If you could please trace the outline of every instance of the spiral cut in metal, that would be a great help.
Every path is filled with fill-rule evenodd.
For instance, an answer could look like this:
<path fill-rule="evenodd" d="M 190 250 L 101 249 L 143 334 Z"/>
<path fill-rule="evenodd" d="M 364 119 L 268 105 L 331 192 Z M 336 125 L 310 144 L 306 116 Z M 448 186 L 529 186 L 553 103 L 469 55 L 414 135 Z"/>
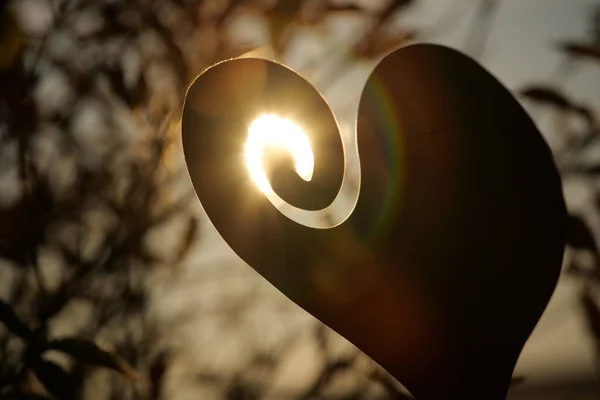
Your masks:
<path fill-rule="evenodd" d="M 234 59 L 220 63 L 203 72 L 190 87 L 185 102 L 182 128 L 184 152 L 193 185 L 207 215 L 225 241 L 248 264 L 292 300 L 360 348 L 404 384 L 417 399 L 503 399 L 519 354 L 548 302 L 558 279 L 564 248 L 563 229 L 566 213 L 560 179 L 548 146 L 522 107 L 497 80 L 470 58 L 454 50 L 434 45 L 413 45 L 391 52 L 372 72 L 362 94 L 356 122 L 356 153 L 345 155 L 335 117 L 317 90 L 299 75 L 281 64 L 261 59 Z M 301 224 L 289 218 L 285 205 L 310 212 L 330 208 L 344 183 L 346 157 L 360 157 L 360 178 L 354 207 L 332 222 Z M 251 175 L 257 164 L 263 174 Z M 262 117 L 262 129 L 252 124 Z"/>

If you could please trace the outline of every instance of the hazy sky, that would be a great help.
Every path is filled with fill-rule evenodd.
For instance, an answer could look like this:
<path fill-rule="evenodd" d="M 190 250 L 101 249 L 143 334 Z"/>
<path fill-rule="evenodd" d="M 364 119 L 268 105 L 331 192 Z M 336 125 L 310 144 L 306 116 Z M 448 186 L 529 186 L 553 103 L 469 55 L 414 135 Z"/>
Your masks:
<path fill-rule="evenodd" d="M 588 30 L 593 5 L 598 4 L 598 0 L 501 0 L 482 61 L 505 84 L 513 90 L 527 82 L 544 80 L 552 75 L 562 58 L 554 46 L 560 40 L 583 38 Z M 404 14 L 400 20 L 406 24 L 428 25 L 436 21 L 451 6 L 459 16 L 455 18 L 449 28 L 432 37 L 434 41 L 456 47 L 463 48 L 478 1 L 474 0 L 422 0 L 409 12 Z M 589 84 L 591 79 L 598 79 L 597 66 L 583 66 L 581 75 L 569 82 L 569 88 L 576 89 L 578 94 L 588 99 L 600 102 L 600 93 L 597 88 Z"/>

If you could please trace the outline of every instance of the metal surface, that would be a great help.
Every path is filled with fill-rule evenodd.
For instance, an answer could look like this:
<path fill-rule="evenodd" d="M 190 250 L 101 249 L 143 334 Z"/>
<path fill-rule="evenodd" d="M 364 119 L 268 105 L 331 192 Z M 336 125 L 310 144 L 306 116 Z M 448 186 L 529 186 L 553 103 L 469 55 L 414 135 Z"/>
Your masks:
<path fill-rule="evenodd" d="M 295 172 L 291 160 L 282 156 L 272 159 L 266 172 L 276 193 L 292 205 L 311 210 L 326 208 L 336 197 L 344 175 L 344 159 L 338 127 L 327 104 L 309 82 L 282 65 L 259 59 L 236 59 L 217 64 L 200 75 L 191 86 L 186 97 L 182 129 L 185 157 L 193 184 L 206 213 L 222 237 L 241 258 L 293 301 L 359 347 L 403 383 L 417 399 L 504 399 L 512 372 L 522 347 L 543 312 L 556 284 L 562 263 L 565 210 L 560 179 L 548 147 L 529 117 L 508 91 L 476 62 L 456 51 L 436 45 L 411 45 L 389 54 L 373 71 L 363 92 L 357 118 L 357 139 L 361 170 L 360 191 L 356 207 L 344 222 L 329 229 L 314 229 L 300 224 L 281 214 L 253 184 L 244 163 L 244 146 L 251 120 L 266 112 L 286 116 L 302 123 L 311 141 L 316 165 L 311 182 L 305 182 Z"/>

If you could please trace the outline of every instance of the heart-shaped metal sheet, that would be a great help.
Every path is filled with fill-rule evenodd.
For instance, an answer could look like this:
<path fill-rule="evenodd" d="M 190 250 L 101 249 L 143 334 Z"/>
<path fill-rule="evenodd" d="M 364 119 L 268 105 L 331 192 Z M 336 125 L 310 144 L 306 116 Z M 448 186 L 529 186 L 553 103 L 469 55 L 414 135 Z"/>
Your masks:
<path fill-rule="evenodd" d="M 417 399 L 504 399 L 512 372 L 523 346 L 547 304 L 557 282 L 564 250 L 563 229 L 566 214 L 559 175 L 548 146 L 522 107 L 496 79 L 473 60 L 456 51 L 436 45 L 414 45 L 399 49 L 382 59 L 369 78 L 361 97 L 356 130 L 361 172 L 360 191 L 356 206 L 346 221 L 330 229 L 314 229 L 295 222 L 277 210 L 252 182 L 244 162 L 244 146 L 251 121 L 263 112 L 274 113 L 300 121 L 311 141 L 316 163 L 312 181 L 302 181 L 285 160 L 269 170 L 273 187 L 290 204 L 309 209 L 323 208 L 334 200 L 342 183 L 345 160 L 337 124 L 326 102 L 308 82 L 287 67 L 263 59 L 234 59 L 217 64 L 200 75 L 190 87 L 186 97 L 182 129 L 185 157 L 193 185 L 206 213 L 222 237 L 241 258 L 293 301 L 348 339 L 402 382 Z"/>

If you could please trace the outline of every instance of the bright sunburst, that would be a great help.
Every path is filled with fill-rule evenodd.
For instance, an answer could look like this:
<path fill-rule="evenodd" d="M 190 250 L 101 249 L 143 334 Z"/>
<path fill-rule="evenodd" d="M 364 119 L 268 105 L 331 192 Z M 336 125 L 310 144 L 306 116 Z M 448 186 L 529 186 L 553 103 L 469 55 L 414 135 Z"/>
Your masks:
<path fill-rule="evenodd" d="M 309 139 L 300 126 L 288 119 L 270 114 L 263 114 L 253 121 L 248 130 L 248 136 L 245 147 L 245 160 L 252 179 L 263 193 L 268 194 L 273 192 L 264 170 L 262 162 L 262 153 L 265 145 L 276 146 L 290 152 L 294 158 L 296 171 L 300 177 L 306 181 L 311 181 L 314 168 L 314 156 Z"/>

